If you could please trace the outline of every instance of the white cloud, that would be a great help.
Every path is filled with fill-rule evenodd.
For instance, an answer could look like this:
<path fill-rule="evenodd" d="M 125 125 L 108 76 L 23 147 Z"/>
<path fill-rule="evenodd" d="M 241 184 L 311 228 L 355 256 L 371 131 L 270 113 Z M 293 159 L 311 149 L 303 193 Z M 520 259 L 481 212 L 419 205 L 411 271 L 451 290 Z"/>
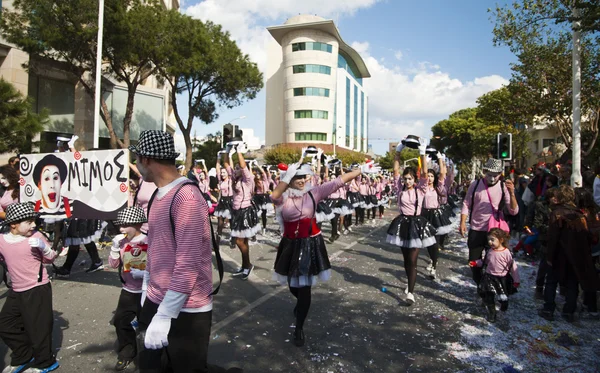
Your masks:
<path fill-rule="evenodd" d="M 401 59 L 402 61 L 403 55 L 402 51 L 398 50 L 399 51 L 396 51 L 394 55 L 396 59 L 400 61 Z"/>

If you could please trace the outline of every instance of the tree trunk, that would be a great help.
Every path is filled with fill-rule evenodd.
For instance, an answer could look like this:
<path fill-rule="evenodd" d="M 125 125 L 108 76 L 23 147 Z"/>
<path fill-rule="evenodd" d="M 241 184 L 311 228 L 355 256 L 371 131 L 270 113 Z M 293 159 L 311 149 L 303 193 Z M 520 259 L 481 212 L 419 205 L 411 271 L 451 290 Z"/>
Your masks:
<path fill-rule="evenodd" d="M 124 144 L 120 140 L 115 133 L 110 114 L 108 107 L 104 98 L 101 98 L 101 107 L 102 117 L 108 129 L 110 137 L 110 144 L 112 149 L 124 148 Z"/>
<path fill-rule="evenodd" d="M 136 89 L 135 85 L 128 85 L 128 95 L 125 115 L 123 121 L 123 142 L 126 148 L 130 145 L 130 126 L 132 119 Z"/>

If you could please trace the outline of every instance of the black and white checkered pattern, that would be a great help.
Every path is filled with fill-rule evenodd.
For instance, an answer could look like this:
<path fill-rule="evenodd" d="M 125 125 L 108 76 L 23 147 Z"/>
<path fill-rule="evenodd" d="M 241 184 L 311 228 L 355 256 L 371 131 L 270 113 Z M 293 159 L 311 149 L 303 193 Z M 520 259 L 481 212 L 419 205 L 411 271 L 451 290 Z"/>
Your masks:
<path fill-rule="evenodd" d="M 145 157 L 156 159 L 176 159 L 180 154 L 175 151 L 174 139 L 170 134 L 164 131 L 156 130 L 144 130 L 140 135 L 137 146 L 130 146 L 129 150 L 135 154 Z"/>
<path fill-rule="evenodd" d="M 486 161 L 486 162 L 484 166 L 481 168 L 485 171 L 487 171 L 495 173 L 499 173 L 503 171 L 503 161 L 498 159 L 490 158 Z"/>
<path fill-rule="evenodd" d="M 4 223 L 9 224 L 16 222 L 22 221 L 28 219 L 33 219 L 37 218 L 38 214 L 34 209 L 34 204 L 27 202 L 21 203 L 15 203 L 8 205 L 5 210 L 6 216 Z"/>
<path fill-rule="evenodd" d="M 132 207 L 128 207 L 118 212 L 117 218 L 113 223 L 118 226 L 125 225 L 142 224 L 147 222 L 147 218 L 142 208 L 138 206 L 134 206 Z"/>

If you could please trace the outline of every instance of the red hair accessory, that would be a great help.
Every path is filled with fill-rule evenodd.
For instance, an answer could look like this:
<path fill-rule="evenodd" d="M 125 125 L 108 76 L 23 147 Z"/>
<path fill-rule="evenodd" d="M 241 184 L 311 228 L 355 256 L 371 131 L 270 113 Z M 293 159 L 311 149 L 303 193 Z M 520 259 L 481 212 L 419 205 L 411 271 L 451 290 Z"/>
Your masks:
<path fill-rule="evenodd" d="M 288 167 L 287 165 L 283 163 L 279 163 L 278 166 L 277 166 L 280 171 L 287 171 Z"/>

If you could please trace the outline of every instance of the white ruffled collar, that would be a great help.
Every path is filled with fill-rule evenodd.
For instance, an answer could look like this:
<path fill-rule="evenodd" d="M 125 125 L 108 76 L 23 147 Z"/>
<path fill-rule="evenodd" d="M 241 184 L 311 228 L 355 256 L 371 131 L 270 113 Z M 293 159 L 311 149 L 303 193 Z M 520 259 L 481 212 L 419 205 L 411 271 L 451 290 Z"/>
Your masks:
<path fill-rule="evenodd" d="M 312 186 L 308 185 L 305 185 L 305 189 L 301 190 L 289 187 L 287 189 L 282 195 L 284 199 L 290 198 L 299 198 L 303 197 L 306 193 L 312 190 Z"/>

